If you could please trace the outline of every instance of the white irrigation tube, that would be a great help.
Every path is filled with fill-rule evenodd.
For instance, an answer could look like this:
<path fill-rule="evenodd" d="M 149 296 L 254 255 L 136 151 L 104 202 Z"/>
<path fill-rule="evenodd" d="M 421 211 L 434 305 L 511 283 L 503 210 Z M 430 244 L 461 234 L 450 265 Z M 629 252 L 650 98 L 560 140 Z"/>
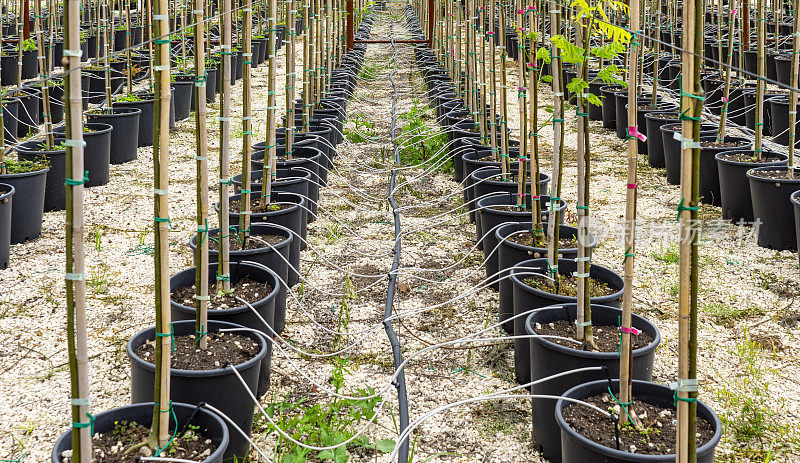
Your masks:
<path fill-rule="evenodd" d="M 162 462 L 183 463 L 202 463 L 197 461 L 185 459 L 166 457 L 151 457 L 141 456 L 137 457 L 137 461 L 144 462 L 152 461 L 157 462 Z"/>
<path fill-rule="evenodd" d="M 272 461 L 252 440 L 234 421 L 222 412 L 210 404 L 207 403 L 203 406 L 214 412 L 224 419 L 228 423 L 242 435 L 267 463 L 272 463 Z M 249 392 L 249 386 L 248 388 L 245 382 L 245 389 Z M 231 368 L 235 373 L 237 371 L 232 365 Z M 238 377 L 238 371 L 237 374 Z"/>

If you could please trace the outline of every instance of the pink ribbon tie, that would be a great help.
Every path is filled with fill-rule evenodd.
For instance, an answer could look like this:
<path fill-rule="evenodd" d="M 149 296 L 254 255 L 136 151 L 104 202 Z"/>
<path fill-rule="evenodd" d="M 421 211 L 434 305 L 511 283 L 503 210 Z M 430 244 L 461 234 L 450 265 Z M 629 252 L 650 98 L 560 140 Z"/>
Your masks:
<path fill-rule="evenodd" d="M 626 327 L 620 327 L 621 332 L 630 334 L 635 335 L 639 335 L 640 333 L 640 331 L 638 329 L 631 327 L 630 328 Z"/>
<path fill-rule="evenodd" d="M 634 126 L 629 126 L 628 129 L 628 135 L 636 138 L 643 142 L 645 142 L 647 138 L 644 134 L 642 134 L 638 131 L 638 127 Z"/>

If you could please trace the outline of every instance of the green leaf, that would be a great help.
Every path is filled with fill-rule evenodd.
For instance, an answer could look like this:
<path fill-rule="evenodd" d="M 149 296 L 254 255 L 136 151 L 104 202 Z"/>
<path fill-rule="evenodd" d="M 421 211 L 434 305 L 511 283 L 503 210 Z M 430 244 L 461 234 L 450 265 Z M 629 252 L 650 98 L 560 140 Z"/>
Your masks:
<path fill-rule="evenodd" d="M 596 106 L 601 106 L 602 104 L 600 98 L 592 93 L 585 93 L 584 96 L 589 103 Z"/>
<path fill-rule="evenodd" d="M 544 63 L 549 64 L 551 63 L 551 59 L 550 50 L 545 47 L 541 47 L 537 50 L 536 55 L 536 59 L 538 60 L 542 60 Z"/>
<path fill-rule="evenodd" d="M 322 460 L 334 460 L 335 456 L 335 454 L 333 450 L 326 450 L 324 451 L 323 451 L 318 454 L 318 458 Z"/>
<path fill-rule="evenodd" d="M 584 80 L 580 78 L 574 77 L 572 81 L 567 84 L 567 90 L 573 93 L 581 93 L 582 90 L 588 88 L 589 84 Z"/>
<path fill-rule="evenodd" d="M 382 453 L 389 453 L 393 451 L 396 444 L 395 440 L 389 439 L 381 439 L 377 441 L 375 446 L 378 451 Z"/>
<path fill-rule="evenodd" d="M 552 76 L 548 75 L 544 75 L 546 76 L 542 76 L 541 80 L 548 83 L 552 82 Z"/>
<path fill-rule="evenodd" d="M 550 41 L 561 50 L 560 55 L 563 62 L 574 64 L 578 64 L 583 62 L 584 58 L 584 50 L 568 41 L 563 35 L 552 36 Z"/>

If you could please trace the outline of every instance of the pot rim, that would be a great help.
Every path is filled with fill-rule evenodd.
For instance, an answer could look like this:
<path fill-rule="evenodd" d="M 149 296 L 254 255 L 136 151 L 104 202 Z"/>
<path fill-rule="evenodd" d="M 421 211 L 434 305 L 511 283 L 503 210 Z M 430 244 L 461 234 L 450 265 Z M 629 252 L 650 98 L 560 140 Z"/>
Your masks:
<path fill-rule="evenodd" d="M 115 107 L 113 106 L 105 109 L 109 109 L 112 111 L 108 113 L 93 113 L 91 109 L 84 112 L 87 118 L 92 117 L 123 117 L 141 114 L 141 109 L 135 107 L 129 106 L 121 106 Z"/>
<path fill-rule="evenodd" d="M 755 167 L 747 171 L 746 174 L 749 179 L 764 183 L 794 184 L 800 184 L 800 176 L 793 179 L 779 179 L 759 177 L 752 174 L 756 170 L 762 171 L 771 170 L 788 170 L 789 166 L 782 166 L 769 166 Z M 800 174 L 800 167 L 793 167 L 794 171 Z"/>
<path fill-rule="evenodd" d="M 524 291 L 543 296 L 566 303 L 575 303 L 576 299 L 575 297 L 566 296 L 549 293 L 529 286 L 520 280 L 516 275 L 523 272 L 534 273 L 538 273 L 531 270 L 532 264 L 537 261 L 547 263 L 548 259 L 541 258 L 539 259 L 530 259 L 519 263 L 509 269 L 509 275 L 514 285 L 519 285 Z M 596 264 L 590 264 L 590 273 L 593 268 L 605 270 L 613 274 L 622 281 L 621 288 L 610 295 L 590 298 L 590 303 L 596 303 L 601 304 L 607 301 L 619 300 L 622 296 L 624 292 L 624 279 L 618 274 L 609 268 Z M 558 258 L 559 264 L 563 261 L 568 262 L 574 262 L 574 259 Z"/>
<path fill-rule="evenodd" d="M 251 223 L 250 228 L 251 234 L 259 235 L 254 233 L 254 228 L 269 227 L 274 227 L 278 229 L 286 235 L 284 240 L 277 244 L 271 247 L 267 246 L 259 248 L 242 250 L 231 250 L 229 251 L 232 256 L 243 255 L 257 254 L 273 248 L 280 250 L 291 245 L 294 238 L 293 233 L 287 228 L 278 224 L 264 223 L 260 223 Z M 190 248 L 194 250 L 196 249 L 196 242 L 197 236 L 195 233 L 190 239 L 189 244 Z M 219 228 L 212 228 L 208 230 L 209 235 L 213 232 L 219 232 Z M 218 250 L 213 250 L 209 249 L 209 253 L 218 254 Z M 232 226 L 238 229 L 238 225 Z"/>
<path fill-rule="evenodd" d="M 788 162 L 788 155 L 774 151 L 766 150 L 769 154 L 781 158 L 781 161 L 765 162 L 758 162 L 752 163 L 726 159 L 722 156 L 738 153 L 750 153 L 755 152 L 752 150 L 730 150 L 717 153 L 714 158 L 719 162 L 730 165 L 745 166 L 760 167 L 778 165 L 783 165 Z"/>
<path fill-rule="evenodd" d="M 4 192 L 0 192 L 0 201 L 1 201 L 12 198 L 15 192 L 15 190 L 14 186 L 9 184 L 3 183 L 0 182 L 0 189 L 6 190 L 8 190 L 3 193 Z"/>
<path fill-rule="evenodd" d="M 198 413 L 206 413 L 213 417 L 219 426 L 222 435 L 220 443 L 214 451 L 200 463 L 211 461 L 222 460 L 223 455 L 229 445 L 230 437 L 228 430 L 228 424 L 216 413 L 207 408 L 201 407 Z M 151 411 L 156 404 L 151 401 L 117 407 L 95 414 L 95 419 L 100 418 L 107 414 L 111 414 L 120 410 L 142 407 Z M 72 430 L 71 428 L 58 438 L 51 452 L 51 461 L 61 461 L 61 455 L 56 453 L 58 452 L 57 444 L 63 438 L 71 434 Z M 173 402 L 172 407 L 184 407 L 193 409 L 198 406 L 189 404 L 178 402 Z M 71 449 L 71 439 L 68 447 Z"/>
<path fill-rule="evenodd" d="M 272 289 L 268 295 L 257 301 L 249 304 L 254 307 L 259 306 L 268 301 L 276 298 L 280 289 L 281 281 L 275 272 L 263 265 L 254 263 L 244 262 L 230 262 L 231 266 L 235 265 L 268 273 L 274 280 L 275 284 L 271 285 Z M 225 309 L 215 309 L 213 314 L 231 315 L 250 310 L 250 307 L 244 305 L 242 306 Z M 170 300 L 171 307 L 179 308 L 181 311 L 194 313 L 196 308 L 183 305 L 172 300 Z M 186 272 L 195 272 L 196 267 L 190 267 L 170 276 L 171 279 L 180 274 Z M 215 273 L 218 262 L 209 263 L 209 269 L 213 268 Z"/>
<path fill-rule="evenodd" d="M 140 344 L 135 347 L 132 346 L 134 340 L 143 334 L 145 341 L 155 340 L 155 327 L 152 326 L 139 331 L 130 338 L 126 344 L 126 351 L 129 359 L 148 371 L 155 372 L 155 365 L 147 361 L 136 355 L 135 350 Z M 267 342 L 263 335 L 257 330 L 249 330 L 242 330 L 242 334 L 246 333 L 252 334 L 261 345 L 259 352 L 254 356 L 248 360 L 242 363 L 234 365 L 237 371 L 242 371 L 251 367 L 258 361 L 262 361 L 267 352 Z M 170 367 L 170 375 L 185 377 L 203 377 L 222 376 L 230 373 L 227 367 L 217 368 L 209 370 L 189 370 L 174 368 Z M 232 328 L 245 327 L 234 323 L 209 319 L 209 333 L 215 332 L 210 330 L 212 324 L 218 324 L 224 327 Z M 195 320 L 182 320 L 173 322 L 173 325 L 188 324 L 194 324 Z M 149 334 L 152 330 L 152 340 Z"/>
<path fill-rule="evenodd" d="M 566 402 L 563 398 L 556 401 L 555 414 L 556 422 L 562 432 L 566 432 L 575 437 L 585 446 L 599 453 L 604 454 L 612 458 L 623 459 L 630 459 L 631 455 L 636 455 L 636 460 L 644 462 L 653 462 L 674 461 L 676 454 L 656 455 L 633 454 L 601 445 L 583 436 L 571 428 L 563 418 L 562 411 Z M 722 436 L 722 426 L 718 416 L 707 404 L 698 399 L 697 404 L 708 410 L 713 418 L 715 432 L 709 441 L 695 450 L 698 455 L 703 455 L 714 451 Z M 577 392 L 600 383 L 607 383 L 607 380 L 597 380 L 575 386 L 563 393 L 562 397 L 576 398 Z M 666 394 L 673 395 L 672 391 L 668 386 L 649 381 L 633 380 L 633 383 L 654 385 L 663 389 Z M 619 379 L 612 379 L 612 383 L 619 384 Z"/>
<path fill-rule="evenodd" d="M 543 337 L 535 337 L 530 340 L 536 342 L 551 350 L 576 357 L 600 360 L 611 360 L 619 358 L 619 352 L 605 352 L 587 351 L 562 345 Z M 660 344 L 661 338 L 660 331 L 656 324 L 637 314 L 632 314 L 632 325 L 638 325 L 642 330 L 646 327 L 652 328 L 653 341 L 647 345 L 633 350 L 633 357 L 639 357 L 645 355 L 655 350 Z M 570 303 L 547 306 L 534 311 L 525 317 L 525 329 L 528 334 L 537 334 L 531 327 L 534 317 L 542 313 L 546 310 L 558 311 L 561 315 L 564 311 L 566 306 L 576 306 L 575 302 Z M 599 303 L 590 303 L 591 308 L 600 308 L 617 312 L 622 313 L 622 309 L 609 306 Z"/>
<path fill-rule="evenodd" d="M 790 195 L 790 201 L 796 206 L 800 206 L 800 190 L 799 190 L 797 191 L 796 191 Z"/>
<path fill-rule="evenodd" d="M 527 251 L 542 252 L 546 253 L 547 249 L 524 245 L 508 240 L 508 237 L 513 234 L 525 230 L 514 230 L 513 227 L 525 226 L 529 227 L 532 222 L 505 222 L 495 229 L 494 234 L 500 246 L 505 245 L 518 250 Z M 566 230 L 575 231 L 575 235 L 577 236 L 577 228 L 566 224 L 559 224 L 559 234 Z M 559 248 L 560 251 L 567 253 L 577 252 L 577 248 Z M 511 231 L 507 235 L 503 236 L 506 231 Z M 541 222 L 544 224 L 547 222 Z"/>
<path fill-rule="evenodd" d="M 33 176 L 38 175 L 45 175 L 50 170 L 50 166 L 40 170 L 27 172 L 17 173 L 12 173 L 0 174 L 0 180 L 7 178 L 17 178 Z"/>

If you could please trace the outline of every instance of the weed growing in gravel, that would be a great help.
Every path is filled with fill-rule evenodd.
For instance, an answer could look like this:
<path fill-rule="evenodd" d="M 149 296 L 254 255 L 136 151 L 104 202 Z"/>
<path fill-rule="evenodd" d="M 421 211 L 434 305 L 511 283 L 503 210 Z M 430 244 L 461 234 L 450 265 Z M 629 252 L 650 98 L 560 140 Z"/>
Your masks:
<path fill-rule="evenodd" d="M 729 378 L 716 392 L 716 399 L 721 405 L 717 408 L 723 427 L 723 437 L 729 441 L 734 452 L 723 457 L 722 461 L 741 461 L 745 458 L 755 461 L 773 461 L 775 457 L 787 451 L 796 451 L 800 442 L 787 424 L 782 423 L 780 412 L 783 406 L 771 393 L 770 377 L 776 372 L 763 363 L 759 344 L 747 338 L 730 349 L 732 357 L 739 359 L 738 370 L 731 376 L 716 374 L 718 378 Z"/>
<path fill-rule="evenodd" d="M 294 439 L 309 445 L 321 447 L 335 446 L 353 437 L 376 412 L 376 408 L 382 400 L 379 396 L 368 399 L 354 400 L 335 398 L 329 403 L 306 404 L 306 399 L 291 401 L 274 402 L 264 410 L 276 424 Z M 308 461 L 333 461 L 337 463 L 349 462 L 352 453 L 363 455 L 370 455 L 376 452 L 385 453 L 391 452 L 395 445 L 395 441 L 388 439 L 372 440 L 365 435 L 361 435 L 345 446 L 319 452 L 308 450 L 295 444 L 279 434 L 274 451 L 275 461 L 286 463 L 302 463 Z M 329 381 L 337 393 L 341 391 L 344 385 L 346 375 L 351 374 L 347 368 L 348 359 L 335 358 L 333 371 Z M 276 427 L 272 425 L 261 415 L 257 413 L 255 422 L 265 427 L 265 437 L 277 432 Z M 375 390 L 368 387 L 358 389 L 351 395 L 365 397 L 373 395 Z"/>
<path fill-rule="evenodd" d="M 375 136 L 374 129 L 374 124 L 366 119 L 362 114 L 354 114 L 347 119 L 344 131 L 345 137 L 352 143 L 361 143 L 368 140 L 370 138 Z"/>
<path fill-rule="evenodd" d="M 453 165 L 450 159 L 443 162 L 438 158 L 448 153 L 439 153 L 447 142 L 447 138 L 445 133 L 431 127 L 427 121 L 432 118 L 428 109 L 420 104 L 419 100 L 414 99 L 412 108 L 398 117 L 407 121 L 402 130 L 400 144 L 403 148 L 400 153 L 401 160 L 403 165 L 417 165 L 424 164 L 430 161 L 436 166 L 435 171 L 447 174 L 453 173 Z"/>
<path fill-rule="evenodd" d="M 764 310 L 760 307 L 748 304 L 746 302 L 724 303 L 715 301 L 704 305 L 702 311 L 712 317 L 716 323 L 728 327 L 733 327 L 736 322 L 745 319 L 764 315 Z"/>
<path fill-rule="evenodd" d="M 677 247 L 673 246 L 669 246 L 669 247 L 665 249 L 662 247 L 660 252 L 652 251 L 651 255 L 654 259 L 666 263 L 678 263 L 679 259 L 679 253 Z"/>

